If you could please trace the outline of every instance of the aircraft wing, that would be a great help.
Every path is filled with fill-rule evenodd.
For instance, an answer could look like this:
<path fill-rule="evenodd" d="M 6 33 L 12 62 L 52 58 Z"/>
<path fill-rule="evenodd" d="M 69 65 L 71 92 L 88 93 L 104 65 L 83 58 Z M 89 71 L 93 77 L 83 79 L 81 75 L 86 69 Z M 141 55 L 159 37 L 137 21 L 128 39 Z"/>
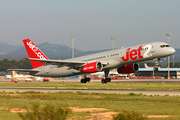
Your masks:
<path fill-rule="evenodd" d="M 6 71 L 13 71 L 26 72 L 39 72 L 41 70 L 29 69 L 9 69 Z"/>
<path fill-rule="evenodd" d="M 29 60 L 38 61 L 42 63 L 54 65 L 63 66 L 76 67 L 80 67 L 86 63 L 84 62 L 74 61 L 60 60 L 51 60 L 39 59 L 29 58 Z"/>

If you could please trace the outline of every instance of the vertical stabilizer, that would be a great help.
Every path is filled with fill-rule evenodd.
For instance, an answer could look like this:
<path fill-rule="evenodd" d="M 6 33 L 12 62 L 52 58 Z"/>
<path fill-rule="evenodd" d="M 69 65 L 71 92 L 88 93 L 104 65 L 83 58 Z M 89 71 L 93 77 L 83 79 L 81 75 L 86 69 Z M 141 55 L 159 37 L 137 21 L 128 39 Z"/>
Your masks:
<path fill-rule="evenodd" d="M 145 68 L 149 68 L 147 64 L 145 62 L 144 64 Z"/>
<path fill-rule="evenodd" d="M 29 57 L 29 58 L 42 59 L 48 60 L 48 59 L 39 48 L 35 46 L 35 44 L 29 39 L 24 39 L 23 42 Z M 45 65 L 45 64 L 40 62 L 31 60 L 31 65 L 32 63 L 33 68 L 37 68 Z"/>
<path fill-rule="evenodd" d="M 14 71 L 12 71 L 12 75 L 13 77 L 17 76 L 16 72 Z"/>

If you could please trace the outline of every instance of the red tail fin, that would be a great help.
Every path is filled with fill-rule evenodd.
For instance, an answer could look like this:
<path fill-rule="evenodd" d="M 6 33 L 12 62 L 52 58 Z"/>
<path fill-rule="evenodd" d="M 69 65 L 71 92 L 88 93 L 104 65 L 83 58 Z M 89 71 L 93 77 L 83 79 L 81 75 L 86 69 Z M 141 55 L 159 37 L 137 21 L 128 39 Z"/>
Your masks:
<path fill-rule="evenodd" d="M 30 59 L 31 58 L 40 59 L 44 59 L 48 60 L 48 59 L 42 52 L 38 47 L 36 47 L 34 43 L 29 39 L 24 39 L 23 41 L 27 52 Z M 40 62 L 31 60 L 31 65 L 32 63 L 33 68 L 37 68 L 38 67 L 46 65 L 45 64 Z"/>

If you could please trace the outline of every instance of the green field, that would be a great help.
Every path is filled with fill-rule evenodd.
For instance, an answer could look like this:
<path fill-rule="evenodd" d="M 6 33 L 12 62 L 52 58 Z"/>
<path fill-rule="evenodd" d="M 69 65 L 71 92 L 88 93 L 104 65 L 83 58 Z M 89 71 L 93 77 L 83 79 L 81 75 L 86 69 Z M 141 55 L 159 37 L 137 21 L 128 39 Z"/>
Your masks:
<path fill-rule="evenodd" d="M 129 93 L 131 94 L 113 94 L 93 93 L 89 93 L 75 92 L 77 93 L 67 92 L 48 93 L 38 92 L 21 92 L 23 93 L 17 91 L 13 92 L 8 92 L 4 91 L 0 93 L 0 120 L 21 120 L 17 113 L 23 111 L 30 108 L 33 103 L 38 103 L 42 105 L 42 106 L 48 104 L 56 106 L 62 106 L 69 107 L 73 109 L 72 113 L 68 117 L 68 119 L 79 120 L 87 120 L 93 117 L 95 120 L 104 119 L 108 115 L 110 116 L 118 113 L 124 111 L 133 111 L 137 113 L 142 114 L 146 116 L 151 120 L 180 120 L 180 96 L 171 96 L 167 95 L 163 96 L 155 95 L 157 96 Z M 85 84 L 77 83 L 0 83 L 0 87 L 58 87 L 67 88 L 102 89 L 126 89 L 161 90 L 180 90 L 180 83 L 110 83 L 106 84 L 96 83 L 89 83 Z"/>

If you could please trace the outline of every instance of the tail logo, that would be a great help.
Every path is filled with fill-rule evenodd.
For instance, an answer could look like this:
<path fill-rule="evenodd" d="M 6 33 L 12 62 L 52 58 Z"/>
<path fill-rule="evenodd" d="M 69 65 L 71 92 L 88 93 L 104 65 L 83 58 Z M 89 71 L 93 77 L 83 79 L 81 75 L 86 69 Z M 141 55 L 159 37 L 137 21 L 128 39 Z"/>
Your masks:
<path fill-rule="evenodd" d="M 32 51 L 40 58 L 38 59 L 42 59 L 46 60 L 45 56 L 41 54 L 41 51 L 37 48 L 39 47 L 37 47 L 30 41 L 31 42 L 27 42 L 27 44 Z"/>

